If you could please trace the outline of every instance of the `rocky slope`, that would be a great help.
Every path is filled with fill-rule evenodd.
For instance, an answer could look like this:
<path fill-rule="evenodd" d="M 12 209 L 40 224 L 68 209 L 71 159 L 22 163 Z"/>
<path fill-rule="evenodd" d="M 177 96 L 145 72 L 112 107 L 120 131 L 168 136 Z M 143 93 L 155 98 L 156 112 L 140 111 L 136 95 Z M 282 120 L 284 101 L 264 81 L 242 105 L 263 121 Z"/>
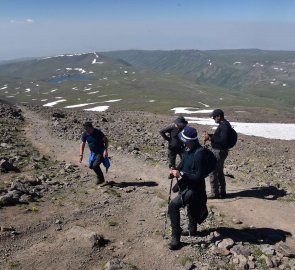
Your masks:
<path fill-rule="evenodd" d="M 22 107 L 23 112 L 17 107 L 1 103 L 1 160 L 6 161 L 1 163 L 0 198 L 2 206 L 0 210 L 0 259 L 0 269 L 168 269 L 295 269 L 295 255 L 293 242 L 287 241 L 290 237 L 290 232 L 275 227 L 261 228 L 243 223 L 243 210 L 238 219 L 233 219 L 220 210 L 218 203 L 209 202 L 210 216 L 200 228 L 201 234 L 196 238 L 183 237 L 184 246 L 180 251 L 172 252 L 168 250 L 162 236 L 168 187 L 167 172 L 166 145 L 157 131 L 173 121 L 173 117 L 142 113 L 123 112 L 85 113 L 78 111 L 65 111 L 48 108 L 34 107 Z M 292 182 L 294 171 L 291 165 L 295 158 L 292 142 L 268 140 L 253 137 L 241 136 L 237 145 L 231 152 L 226 167 L 229 188 L 236 185 L 253 187 L 253 191 L 262 196 L 263 201 L 280 203 L 280 211 L 291 211 L 294 207 L 294 186 Z M 112 184 L 98 190 L 94 188 L 92 173 L 83 165 L 77 165 L 79 141 L 82 123 L 87 120 L 92 120 L 95 125 L 100 127 L 111 140 L 110 150 L 112 166 L 107 178 Z M 244 188 L 245 193 L 233 194 L 224 203 L 231 202 L 231 197 L 249 196 L 249 190 Z M 182 212 L 183 227 L 185 227 L 185 218 Z M 199 132 L 205 128 L 197 125 Z M 10 166 L 1 165 L 8 161 Z"/>

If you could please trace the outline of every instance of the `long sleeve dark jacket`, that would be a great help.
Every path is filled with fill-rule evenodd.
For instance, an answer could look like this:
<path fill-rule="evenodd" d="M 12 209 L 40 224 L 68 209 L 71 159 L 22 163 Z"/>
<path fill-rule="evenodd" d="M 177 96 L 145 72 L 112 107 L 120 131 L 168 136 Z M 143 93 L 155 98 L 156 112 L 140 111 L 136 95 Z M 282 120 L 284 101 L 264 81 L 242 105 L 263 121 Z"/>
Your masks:
<path fill-rule="evenodd" d="M 198 196 L 201 200 L 206 198 L 205 177 L 205 171 L 204 169 L 206 165 L 205 164 L 206 160 L 203 158 L 202 154 L 202 150 L 198 151 L 198 149 L 202 147 L 198 143 L 194 148 L 189 151 L 185 151 L 181 162 L 178 167 L 178 171 L 179 169 L 181 176 L 182 174 L 182 178 L 180 181 L 184 184 L 190 189 L 197 191 L 198 195 Z"/>
<path fill-rule="evenodd" d="M 175 125 L 171 125 L 167 127 L 160 130 L 160 134 L 164 139 L 168 141 L 168 149 L 169 149 L 175 152 L 181 152 L 183 147 L 183 144 L 178 137 L 179 132 L 181 132 Z"/>
<path fill-rule="evenodd" d="M 218 127 L 215 131 L 213 135 L 212 134 L 208 135 L 210 136 L 211 144 L 213 149 L 227 150 L 228 148 L 228 143 L 230 132 L 231 127 L 230 123 L 226 120 L 225 119 L 221 122 L 220 122 Z"/>

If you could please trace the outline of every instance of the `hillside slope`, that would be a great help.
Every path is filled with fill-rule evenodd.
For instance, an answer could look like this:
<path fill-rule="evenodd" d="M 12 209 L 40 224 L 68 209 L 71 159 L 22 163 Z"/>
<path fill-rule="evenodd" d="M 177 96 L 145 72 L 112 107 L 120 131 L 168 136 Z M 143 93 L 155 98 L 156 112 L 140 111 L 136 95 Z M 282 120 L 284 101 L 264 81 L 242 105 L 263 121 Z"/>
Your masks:
<path fill-rule="evenodd" d="M 6 205 L 0 208 L 1 231 L 0 262 L 0 269 L 115 269 L 159 269 L 164 270 L 237 268 L 264 269 L 269 266 L 275 269 L 290 269 L 295 266 L 294 216 L 294 185 L 291 181 L 294 177 L 294 170 L 289 166 L 295 159 L 294 149 L 291 142 L 282 142 L 278 140 L 263 140 L 253 137 L 241 136 L 236 148 L 232 150 L 226 163 L 228 189 L 229 197 L 224 200 L 212 200 L 208 202 L 210 214 L 206 222 L 199 227 L 201 234 L 198 238 L 182 238 L 184 248 L 173 253 L 167 249 L 167 240 L 162 238 L 169 184 L 167 173 L 166 145 L 160 139 L 158 129 L 174 119 L 170 117 L 152 114 L 125 112 L 96 114 L 35 107 L 24 107 L 17 114 L 6 105 L 1 105 L 1 131 L 7 139 L 5 153 L 16 166 L 23 164 L 21 172 L 1 173 L 0 201 L 10 185 L 12 191 L 24 194 L 33 185 L 35 192 L 42 192 L 42 198 L 13 206 Z M 81 165 L 77 163 L 79 142 L 80 126 L 85 119 L 95 119 L 95 125 L 101 127 L 111 140 L 110 152 L 112 165 L 107 177 L 111 185 L 95 189 L 93 182 L 93 174 L 87 167 L 87 161 Z M 6 125 L 18 127 L 17 136 L 22 136 L 23 140 L 9 140 L 10 134 L 5 133 Z M 22 159 L 15 159 L 15 152 L 25 145 L 31 145 L 32 152 L 26 151 L 26 162 Z M 182 213 L 182 226 L 185 227 L 185 218 Z M 17 120 L 21 113 L 25 120 Z"/>

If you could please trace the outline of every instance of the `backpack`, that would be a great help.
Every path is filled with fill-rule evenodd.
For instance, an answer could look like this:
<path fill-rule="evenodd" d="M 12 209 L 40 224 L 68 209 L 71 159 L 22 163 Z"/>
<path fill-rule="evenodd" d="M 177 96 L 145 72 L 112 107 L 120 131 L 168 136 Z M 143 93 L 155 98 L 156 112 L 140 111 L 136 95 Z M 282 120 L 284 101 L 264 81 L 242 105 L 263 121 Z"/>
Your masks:
<path fill-rule="evenodd" d="M 205 163 L 204 172 L 204 178 L 205 178 L 212 172 L 213 172 L 216 167 L 217 163 L 217 160 L 212 151 L 207 148 L 203 147 L 201 147 L 196 150 L 195 155 L 200 152 L 201 152 L 203 156 L 202 160 L 203 159 L 205 160 L 204 165 Z"/>
<path fill-rule="evenodd" d="M 228 146 L 227 144 L 228 149 L 229 149 L 235 146 L 237 142 L 238 136 L 236 131 L 231 127 L 230 130 L 228 141 Z"/>

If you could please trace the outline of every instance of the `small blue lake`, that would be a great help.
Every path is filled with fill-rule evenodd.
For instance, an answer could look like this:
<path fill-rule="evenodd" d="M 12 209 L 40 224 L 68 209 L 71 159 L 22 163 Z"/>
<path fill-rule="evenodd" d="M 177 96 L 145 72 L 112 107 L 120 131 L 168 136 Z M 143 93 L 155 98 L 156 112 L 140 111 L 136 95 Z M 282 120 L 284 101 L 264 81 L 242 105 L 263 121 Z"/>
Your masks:
<path fill-rule="evenodd" d="M 74 79 L 75 80 L 84 81 L 89 80 L 89 77 L 85 75 L 81 74 L 65 74 L 63 75 L 57 76 L 48 80 L 48 82 L 54 84 L 58 84 L 64 82 L 68 80 Z"/>

